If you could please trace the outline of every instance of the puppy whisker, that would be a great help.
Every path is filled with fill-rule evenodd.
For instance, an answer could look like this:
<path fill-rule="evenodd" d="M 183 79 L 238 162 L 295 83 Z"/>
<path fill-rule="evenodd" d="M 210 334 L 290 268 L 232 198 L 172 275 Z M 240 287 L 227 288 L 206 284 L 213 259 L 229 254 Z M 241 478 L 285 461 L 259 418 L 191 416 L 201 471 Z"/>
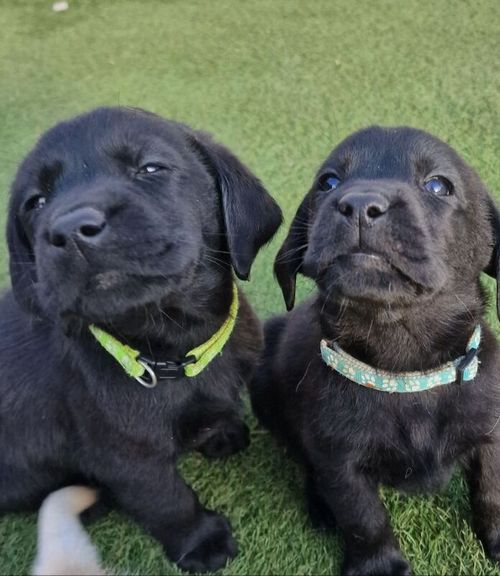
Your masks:
<path fill-rule="evenodd" d="M 179 328 L 182 330 L 186 331 L 187 329 L 169 315 L 165 310 L 160 307 L 158 309 L 161 314 L 168 320 L 174 324 Z"/>
<path fill-rule="evenodd" d="M 297 247 L 295 247 L 281 254 L 276 258 L 276 262 L 290 262 L 294 260 L 294 259 L 289 257 L 305 249 L 307 249 L 308 245 L 308 242 Z"/>
<path fill-rule="evenodd" d="M 470 320 L 473 321 L 477 320 L 476 319 L 474 315 L 470 309 L 462 299 L 455 293 L 454 295 L 455 297 L 458 301 L 461 304 L 468 315 Z"/>

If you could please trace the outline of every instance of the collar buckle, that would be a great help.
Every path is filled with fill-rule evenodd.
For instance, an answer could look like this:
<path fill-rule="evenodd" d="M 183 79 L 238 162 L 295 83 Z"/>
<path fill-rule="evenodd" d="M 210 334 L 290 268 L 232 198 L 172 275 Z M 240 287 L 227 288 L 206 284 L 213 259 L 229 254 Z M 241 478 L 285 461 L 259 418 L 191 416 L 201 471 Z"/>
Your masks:
<path fill-rule="evenodd" d="M 462 359 L 456 367 L 458 384 L 461 385 L 464 383 L 465 372 L 477 355 L 478 351 L 478 348 L 471 348 L 465 354 Z"/>
<path fill-rule="evenodd" d="M 158 361 L 142 355 L 137 360 L 145 367 L 147 374 L 147 380 L 144 376 L 135 379 L 145 387 L 152 388 L 156 386 L 159 380 L 173 380 L 184 376 L 184 367 L 197 361 L 194 355 L 186 356 L 182 361 Z"/>

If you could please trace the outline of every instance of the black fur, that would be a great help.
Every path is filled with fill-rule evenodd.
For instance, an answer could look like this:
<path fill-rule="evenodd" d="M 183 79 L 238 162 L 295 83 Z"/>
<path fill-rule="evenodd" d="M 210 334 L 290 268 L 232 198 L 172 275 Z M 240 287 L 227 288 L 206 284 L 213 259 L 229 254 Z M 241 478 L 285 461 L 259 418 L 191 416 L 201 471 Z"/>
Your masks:
<path fill-rule="evenodd" d="M 280 210 L 255 177 L 227 150 L 207 136 L 138 109 L 99 109 L 60 124 L 45 134 L 21 165 L 12 188 L 8 225 L 12 289 L 0 302 L 0 512 L 36 507 L 50 491 L 77 480 L 102 486 L 111 499 L 161 542 L 168 557 L 187 570 L 199 572 L 220 569 L 237 551 L 227 519 L 204 508 L 176 470 L 177 457 L 185 450 L 198 450 L 210 457 L 228 456 L 248 445 L 248 429 L 240 418 L 239 389 L 252 370 L 261 346 L 261 326 L 242 294 L 236 327 L 224 350 L 199 376 L 163 382 L 148 390 L 129 377 L 89 334 L 88 323 L 95 323 L 147 355 L 162 359 L 179 360 L 192 348 L 206 341 L 226 319 L 232 299 L 232 265 L 240 277 L 246 277 L 259 248 L 273 235 L 282 220 Z"/>
<path fill-rule="evenodd" d="M 424 132 L 408 128 L 371 127 L 349 137 L 332 152 L 320 170 L 314 184 L 301 205 L 274 266 L 289 309 L 293 307 L 296 274 L 300 271 L 315 280 L 319 292 L 285 317 L 274 318 L 265 326 L 265 352 L 251 388 L 253 406 L 261 421 L 292 448 L 305 467 L 309 510 L 315 525 L 330 528 L 337 524 L 345 538 L 344 574 L 407 574 L 411 570 L 401 554 L 377 490 L 382 483 L 408 491 L 438 489 L 446 483 L 456 465 L 464 465 L 469 475 L 475 527 L 491 559 L 500 560 L 500 435 L 499 355 L 496 340 L 482 320 L 486 300 L 479 280 L 482 269 L 498 278 L 500 229 L 497 209 L 476 173 L 447 145 Z M 328 368 L 320 359 L 320 339 L 335 340 L 352 355 L 373 366 L 390 371 L 428 370 L 462 355 L 477 322 L 483 326 L 479 374 L 473 381 L 439 387 L 423 393 L 393 394 L 363 388 Z M 439 175 L 446 177 L 442 195 L 426 189 L 426 180 Z M 335 174 L 340 182 L 337 188 L 325 192 L 325 174 Z"/>

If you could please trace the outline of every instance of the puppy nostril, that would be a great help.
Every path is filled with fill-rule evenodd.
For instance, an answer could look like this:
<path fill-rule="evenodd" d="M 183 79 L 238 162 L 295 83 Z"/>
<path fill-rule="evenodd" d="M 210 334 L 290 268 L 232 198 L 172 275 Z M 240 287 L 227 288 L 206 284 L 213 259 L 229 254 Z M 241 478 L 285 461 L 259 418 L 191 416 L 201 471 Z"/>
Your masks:
<path fill-rule="evenodd" d="M 373 219 L 378 217 L 378 216 L 382 215 L 383 211 L 377 206 L 373 205 L 374 206 L 369 206 L 366 213 L 368 217 Z"/>
<path fill-rule="evenodd" d="M 343 202 L 341 202 L 338 207 L 339 212 L 343 215 L 348 217 L 352 215 L 353 211 L 353 209 L 351 205 L 347 203 Z"/>
<path fill-rule="evenodd" d="M 53 233 L 50 237 L 50 241 L 53 246 L 58 247 L 64 247 L 66 244 L 66 238 L 64 235 L 57 233 Z"/>
<path fill-rule="evenodd" d="M 88 237 L 92 237 L 96 236 L 104 229 L 105 225 L 104 221 L 103 223 L 97 224 L 87 224 L 80 226 L 79 231 L 79 233 L 83 236 Z"/>

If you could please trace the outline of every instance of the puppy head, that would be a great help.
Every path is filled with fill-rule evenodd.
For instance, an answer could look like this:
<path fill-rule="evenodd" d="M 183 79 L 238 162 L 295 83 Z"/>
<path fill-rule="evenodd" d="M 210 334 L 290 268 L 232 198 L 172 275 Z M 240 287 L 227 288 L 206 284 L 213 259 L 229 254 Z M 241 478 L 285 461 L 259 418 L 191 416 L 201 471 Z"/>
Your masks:
<path fill-rule="evenodd" d="M 296 273 L 300 272 L 316 281 L 320 290 L 331 299 L 346 299 L 354 301 L 360 306 L 410 306 L 441 291 L 476 281 L 482 269 L 497 278 L 499 271 L 500 220 L 498 210 L 476 173 L 446 144 L 422 131 L 405 127 L 395 128 L 370 127 L 353 134 L 335 148 L 317 173 L 313 186 L 298 209 L 287 237 L 276 258 L 275 272 L 282 289 L 288 310 L 294 305 Z"/>
<path fill-rule="evenodd" d="M 164 302 L 169 296 L 188 293 L 200 273 L 230 273 L 231 264 L 239 278 L 246 279 L 258 250 L 275 232 L 281 221 L 281 212 L 256 178 L 228 151 L 205 135 L 139 110 L 120 108 L 102 108 L 59 124 L 45 134 L 21 165 L 12 188 L 8 229 L 11 279 L 15 296 L 25 308 L 43 315 L 75 314 L 88 321 L 108 320 L 146 304 Z"/>

